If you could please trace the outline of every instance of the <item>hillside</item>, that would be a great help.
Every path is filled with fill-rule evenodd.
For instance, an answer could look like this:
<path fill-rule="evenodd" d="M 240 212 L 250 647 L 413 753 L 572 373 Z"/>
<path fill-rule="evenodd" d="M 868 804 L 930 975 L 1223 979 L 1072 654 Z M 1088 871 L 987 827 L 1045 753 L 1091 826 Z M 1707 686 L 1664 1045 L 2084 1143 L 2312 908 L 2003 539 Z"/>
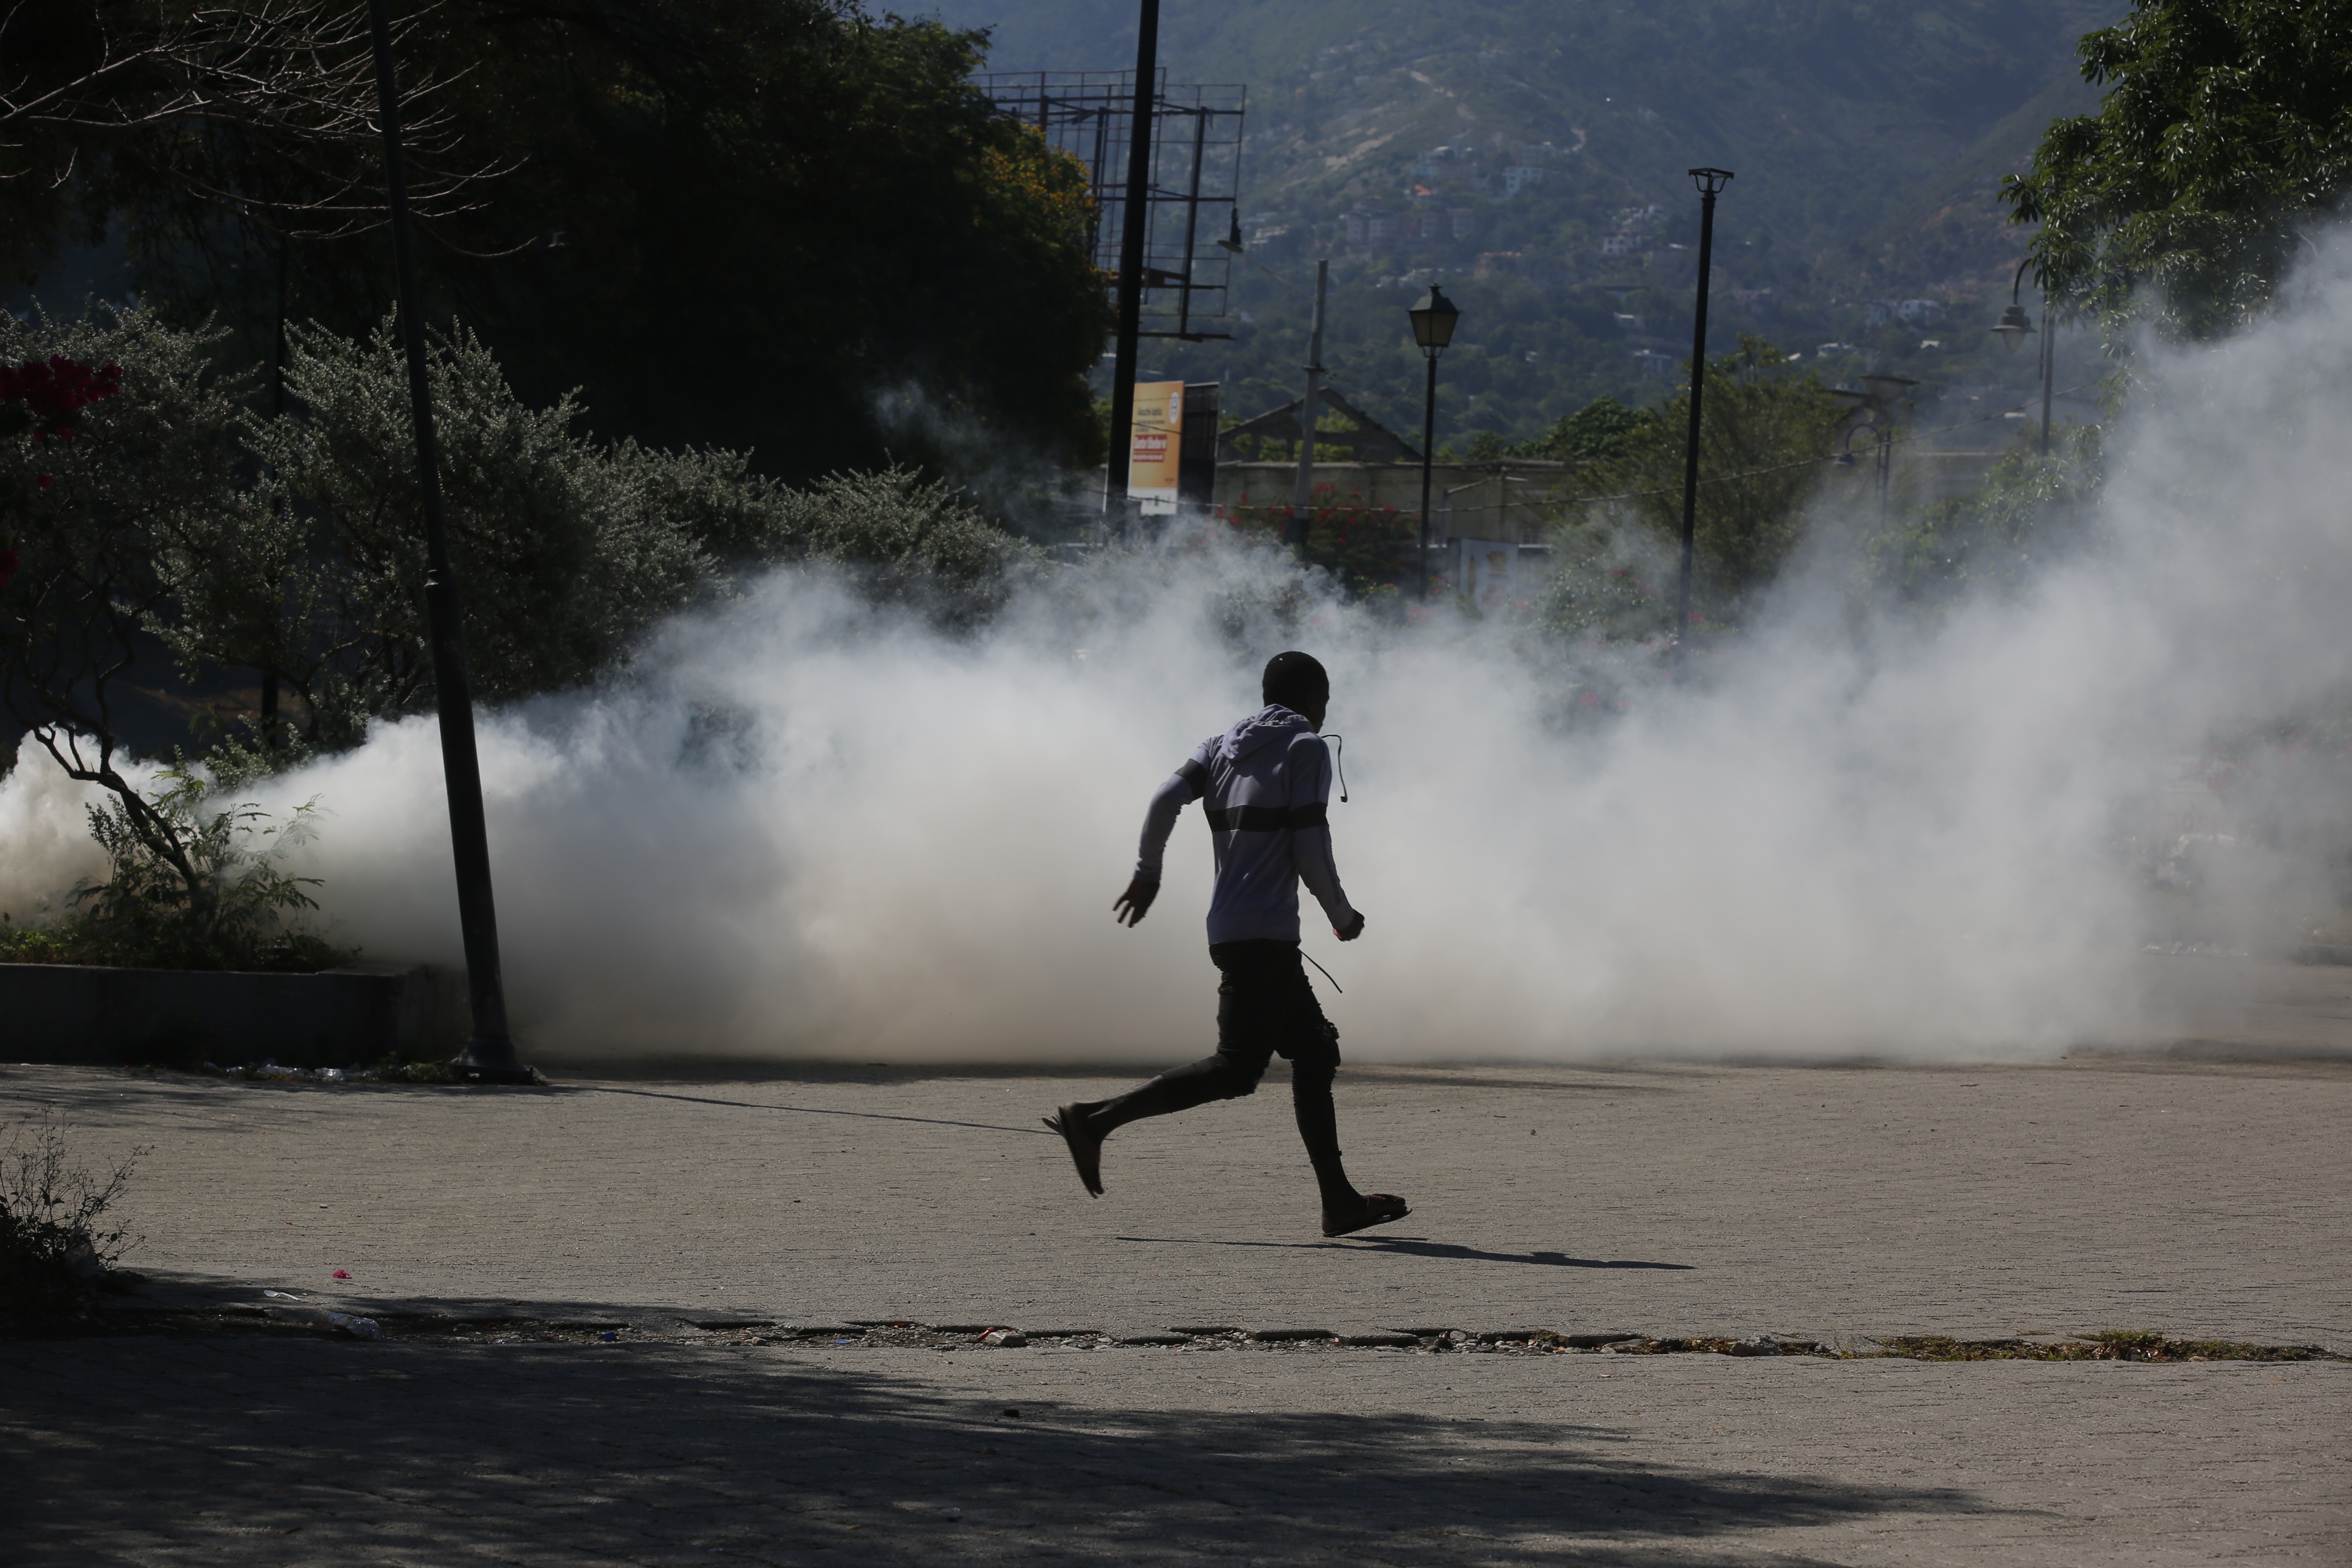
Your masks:
<path fill-rule="evenodd" d="M 1746 331 L 1807 352 L 1831 378 L 1881 367 L 1989 399 L 2031 377 L 2031 355 L 2010 361 L 1985 335 L 2020 249 L 1993 194 L 2052 119 L 2095 101 L 2074 70 L 2074 39 L 2122 10 L 2113 0 L 1960 0 L 1934 8 L 1731 0 L 1467 0 L 1442 8 L 1392 0 L 1192 0 L 1163 11 L 1162 53 L 1175 80 L 1245 82 L 1251 92 L 1242 212 L 1255 262 L 1236 269 L 1234 342 L 1148 350 L 1153 373 L 1234 382 L 1228 401 L 1244 413 L 1295 394 L 1307 257 L 1332 255 L 1339 378 L 1385 419 L 1418 423 L 1401 306 L 1431 276 L 1463 305 L 1465 352 L 1449 356 L 1441 440 L 1487 428 L 1517 438 L 1593 395 L 1656 396 L 1687 346 L 1696 205 L 1683 170 L 1709 163 L 1738 174 L 1719 208 L 1716 320 L 1720 347 Z M 942 0 L 944 20 L 993 29 L 992 69 L 1115 68 L 1132 60 L 1132 0 Z M 1949 314 L 1874 324 L 1872 304 L 1925 299 Z"/>

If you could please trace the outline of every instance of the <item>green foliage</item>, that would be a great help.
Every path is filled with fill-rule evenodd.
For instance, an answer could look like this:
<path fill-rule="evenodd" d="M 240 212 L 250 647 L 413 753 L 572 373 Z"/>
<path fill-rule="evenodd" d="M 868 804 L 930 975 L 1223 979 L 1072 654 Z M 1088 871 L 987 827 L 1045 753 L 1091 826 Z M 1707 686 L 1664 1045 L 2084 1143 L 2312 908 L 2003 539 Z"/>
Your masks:
<path fill-rule="evenodd" d="M 2352 3 L 2341 0 L 2281 5 L 2263 0 L 2136 0 L 2130 16 L 2080 40 L 2083 77 L 2108 89 L 2098 113 L 2059 120 L 2047 129 L 2028 174 L 2009 179 L 2004 192 L 2017 223 L 2042 225 L 2031 246 L 2040 274 L 2054 293 L 2110 319 L 2157 311 L 2169 329 L 2198 338 L 2225 331 L 2269 301 L 2310 230 L 2336 209 L 2352 171 Z"/>
<path fill-rule="evenodd" d="M 19 361 L 62 353 L 87 364 L 118 363 L 125 373 L 120 393 L 84 410 L 74 440 L 37 445 L 26 436 L 0 442 L 0 529 L 23 557 L 11 583 L 0 592 L 0 703 L 71 777 L 104 787 L 163 858 L 193 877 L 177 824 L 159 815 L 120 768 L 119 708 L 136 679 L 160 680 L 163 671 L 153 641 L 173 592 L 164 562 L 208 539 L 236 504 L 241 456 L 236 437 L 237 380 L 213 375 L 209 356 L 217 334 L 169 331 L 147 310 L 101 307 L 98 314 L 63 324 L 37 311 L 30 321 L 0 314 L 0 360 Z"/>
<path fill-rule="evenodd" d="M 132 1241 L 110 1213 L 125 1193 L 137 1160 L 149 1151 L 136 1148 L 101 1179 L 71 1159 L 63 1127 L 49 1114 L 36 1124 L 15 1123 L 0 1146 L 0 1319 L 39 1322 L 68 1319 L 86 1312 L 98 1291 L 121 1280 L 109 1272 Z"/>
<path fill-rule="evenodd" d="M 1864 562 L 1866 577 L 1900 602 L 1934 609 L 1975 594 L 2015 592 L 2050 556 L 2079 541 L 2084 519 L 2104 481 L 2104 455 L 2097 426 L 2066 431 L 2048 456 L 2023 447 L 1997 460 L 1976 494 L 1920 506 L 1865 543 Z"/>
<path fill-rule="evenodd" d="M 1811 374 L 1790 374 L 1784 353 L 1759 338 L 1742 337 L 1740 350 L 1711 364 L 1704 401 L 1696 511 L 1694 601 L 1711 620 L 1734 616 L 1745 598 L 1771 581 L 1802 536 L 1806 502 L 1818 483 L 1842 412 Z M 1680 540 L 1689 407 L 1686 392 L 1627 425 L 1604 413 L 1584 433 L 1617 444 L 1615 456 L 1593 462 L 1580 473 L 1580 521 L 1589 526 L 1631 523 L 1660 541 Z"/>
<path fill-rule="evenodd" d="M 918 604 L 950 623 L 976 620 L 1002 606 L 1015 584 L 1036 569 L 1043 554 L 983 519 L 961 489 L 942 480 L 927 480 L 912 468 L 893 467 L 879 472 L 832 474 L 806 489 L 779 491 L 761 555 L 771 561 L 817 561 L 852 569 L 869 595 L 880 601 Z"/>
<path fill-rule="evenodd" d="M 310 328 L 291 331 L 287 377 L 299 408 L 273 421 L 247 421 L 244 439 L 265 467 L 264 478 L 203 538 L 167 553 L 165 574 L 180 602 L 177 618 L 159 629 L 185 664 L 276 669 L 300 708 L 304 738 L 330 748 L 356 742 L 370 719 L 430 710 L 431 670 L 423 590 L 426 556 L 404 356 L 388 323 L 362 344 Z M 692 527 L 737 548 L 758 534 L 759 487 L 743 482 L 740 459 L 722 454 L 667 455 L 593 441 L 572 429 L 581 411 L 571 397 L 535 410 L 515 396 L 490 353 L 462 328 L 428 349 L 452 563 L 463 589 L 469 668 L 478 696 L 492 702 L 580 684 L 616 660 L 646 626 L 704 591 L 715 563 Z"/>
<path fill-rule="evenodd" d="M 967 81 L 985 38 L 922 20 L 871 16 L 851 0 L 604 0 L 595 5 L 503 7 L 464 3 L 418 11 L 400 47 L 404 80 L 442 82 L 429 101 L 456 163 L 491 158 L 509 170 L 434 220 L 421 257 L 435 315 L 456 311 L 522 374 L 534 405 L 582 386 L 604 432 L 661 446 L 755 447 L 765 470 L 789 479 L 931 453 L 927 430 L 893 426 L 878 395 L 914 383 L 956 424 L 978 427 L 995 447 L 1086 463 L 1102 452 L 1084 378 L 1098 354 L 1109 309 L 1084 247 L 1091 206 L 1080 169 L 993 109 Z M 184 311 L 220 310 L 263 353 L 275 335 L 280 241 L 234 207 L 110 164 L 108 190 L 151 288 Z M 392 293 L 383 230 L 359 224 L 351 235 L 301 235 L 284 253 L 292 317 L 362 337 Z M 178 154 L 219 171 L 214 188 L 236 193 L 302 174 L 268 143 L 224 135 L 191 141 Z"/>
<path fill-rule="evenodd" d="M 191 676 L 207 669 L 262 670 L 277 676 L 286 707 L 272 733 L 232 735 L 207 760 L 223 786 L 362 740 L 371 721 L 431 710 L 434 694 L 422 588 L 425 553 L 404 359 L 388 328 L 360 343 L 299 327 L 290 336 L 289 412 L 267 421 L 237 410 L 238 382 L 207 374 L 218 335 L 173 331 L 142 310 L 106 325 L 0 322 L 0 353 L 28 359 L 60 351 L 126 367 L 124 392 L 91 408 L 70 446 L 0 441 L 0 513 L 25 562 L 0 601 L 0 696 L 75 776 L 104 784 L 144 834 L 170 838 L 180 826 L 155 811 L 115 767 L 117 693 L 134 672 L 160 686 L 159 641 Z M 799 491 L 751 474 L 744 453 L 656 450 L 583 434 L 575 398 L 536 409 L 517 397 L 489 350 L 460 330 L 428 352 L 453 564 L 462 585 L 470 672 L 477 693 L 491 703 L 580 685 L 621 664 L 656 619 L 732 587 L 725 569 L 809 562 L 850 569 L 868 595 L 967 623 L 992 613 L 1041 556 L 981 516 L 967 494 L 908 468 L 835 475 Z"/>
<path fill-rule="evenodd" d="M 1663 638 L 1671 628 L 1674 591 L 1674 561 L 1648 537 L 1601 526 L 1570 524 L 1554 531 L 1552 540 L 1558 565 L 1536 601 L 1535 623 L 1557 636 L 1580 643 L 1639 643 Z"/>
<path fill-rule="evenodd" d="M 1627 455 L 1645 416 L 1611 397 L 1597 399 L 1573 414 L 1563 416 L 1542 434 L 1510 449 L 1512 455 L 1565 462 L 1577 465 L 1613 462 Z"/>
<path fill-rule="evenodd" d="M 61 920 L 0 932 L 0 962 L 98 964 L 159 968 L 310 973 L 350 962 L 354 955 L 289 920 L 318 906 L 305 889 L 320 885 L 318 879 L 289 876 L 279 864 L 288 853 L 315 837 L 316 801 L 304 803 L 278 824 L 250 803 L 227 803 L 214 784 L 182 766 L 163 771 L 159 786 L 143 794 L 143 809 L 134 809 L 119 796 L 89 810 L 90 832 L 109 858 L 109 879 L 70 895 L 79 909 Z"/>

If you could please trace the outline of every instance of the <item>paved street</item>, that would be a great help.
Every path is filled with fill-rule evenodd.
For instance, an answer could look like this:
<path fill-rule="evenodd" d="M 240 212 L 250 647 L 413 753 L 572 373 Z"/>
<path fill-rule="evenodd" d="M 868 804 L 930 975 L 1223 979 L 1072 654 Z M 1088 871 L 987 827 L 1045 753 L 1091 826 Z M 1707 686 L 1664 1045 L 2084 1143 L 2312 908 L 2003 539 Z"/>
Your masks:
<path fill-rule="evenodd" d="M 798 1321 L 890 1318 L 1053 1326 L 1540 1327 L 1673 1334 L 1996 1333 L 2124 1328 L 2352 1348 L 2352 1274 L 2343 1195 L 2352 1185 L 2352 1063 L 2166 1064 L 2096 1061 L 1960 1070 L 1687 1067 L 1349 1068 L 1339 1079 L 1341 1137 L 1360 1182 L 1408 1195 L 1413 1215 L 1360 1237 L 1325 1242 L 1280 1064 L 1256 1096 L 1127 1128 L 1107 1145 L 1107 1197 L 1088 1199 L 1037 1116 L 1062 1100 L 1110 1091 L 1121 1079 L 899 1069 L 804 1069 L 756 1081 L 581 1081 L 526 1091 L 285 1086 L 68 1068 L 0 1068 L 0 1103 L 55 1105 L 94 1152 L 152 1144 L 130 1200 L 139 1267 L 312 1292 L 343 1268 L 357 1303 L 460 1300 L 733 1311 Z"/>
<path fill-rule="evenodd" d="M 680 1319 L 1005 1323 L 1027 1329 L 1417 1328 L 1869 1338 L 2136 1330 L 2352 1351 L 2352 1259 L 2345 1215 L 2352 1061 L 2309 1053 L 2278 1061 L 2096 1057 L 2032 1067 L 1349 1067 L 1339 1081 L 1342 1138 L 1360 1181 L 1409 1194 L 1417 1212 L 1382 1232 L 1324 1242 L 1279 1068 L 1256 1097 L 1126 1130 L 1109 1144 L 1107 1198 L 1088 1200 L 1038 1114 L 1123 1080 L 1035 1071 L 831 1067 L 590 1078 L 523 1092 L 276 1085 L 53 1068 L 0 1068 L 0 1120 L 54 1109 L 90 1158 L 147 1144 L 129 1207 L 155 1298 L 259 1301 L 265 1288 L 364 1311 L 583 1315 L 675 1331 L 669 1343 L 347 1342 L 294 1332 L 141 1335 L 0 1343 L 0 1531 L 12 1563 L 940 1562 L 1036 1556 L 1133 1563 L 2352 1563 L 2352 1363 L 1994 1363 L 1219 1346 L 925 1350 L 698 1338 Z M 2217 1026 L 2198 1032 L 2205 1057 L 2258 1054 Z M 2331 1027 L 2324 994 L 2272 1031 Z"/>
<path fill-rule="evenodd" d="M 1156 1563 L 2114 1564 L 2341 1563 L 2352 1559 L 2344 1462 L 2350 1370 L 2339 1364 L 2070 1365 L 1585 1355 L 1523 1359 L 1382 1352 L 709 1350 L 129 1340 L 1 1347 L 0 1450 L 12 1563 L 307 1564 L 1097 1562 Z"/>

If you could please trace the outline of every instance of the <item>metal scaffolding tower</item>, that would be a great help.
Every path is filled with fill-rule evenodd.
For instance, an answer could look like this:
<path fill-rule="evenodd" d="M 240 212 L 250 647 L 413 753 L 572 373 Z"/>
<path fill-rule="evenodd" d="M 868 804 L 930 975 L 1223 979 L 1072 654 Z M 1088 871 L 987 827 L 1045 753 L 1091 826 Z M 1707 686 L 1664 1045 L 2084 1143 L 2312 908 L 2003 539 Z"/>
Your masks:
<path fill-rule="evenodd" d="M 1238 231 L 1237 197 L 1246 89 L 1239 85 L 1170 85 L 1160 70 L 1154 100 L 1149 210 L 1143 269 L 1143 336 L 1198 342 L 1232 335 L 1203 327 L 1226 316 L 1234 249 L 1223 241 Z M 1052 145 L 1085 165 L 1095 206 L 1089 252 L 1111 288 L 1118 280 L 1129 142 L 1134 112 L 1135 72 L 1055 72 L 988 73 L 973 79 L 1003 111 L 1036 130 Z"/>

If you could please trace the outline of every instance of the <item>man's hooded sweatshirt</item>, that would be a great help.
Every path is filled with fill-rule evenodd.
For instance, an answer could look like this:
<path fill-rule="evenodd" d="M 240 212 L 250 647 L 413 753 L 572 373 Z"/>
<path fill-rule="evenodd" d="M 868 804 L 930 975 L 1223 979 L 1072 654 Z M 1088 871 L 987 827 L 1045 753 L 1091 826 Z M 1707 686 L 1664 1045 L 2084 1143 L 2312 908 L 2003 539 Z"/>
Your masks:
<path fill-rule="evenodd" d="M 1298 883 L 1303 878 L 1336 930 L 1345 930 L 1356 920 L 1337 873 L 1327 816 L 1332 766 L 1328 747 L 1304 717 L 1283 706 L 1271 704 L 1202 743 L 1153 796 L 1143 828 L 1135 876 L 1151 882 L 1160 879 L 1164 847 L 1184 804 L 1201 798 L 1211 830 L 1217 879 L 1206 925 L 1210 944 L 1253 940 L 1299 941 Z"/>

